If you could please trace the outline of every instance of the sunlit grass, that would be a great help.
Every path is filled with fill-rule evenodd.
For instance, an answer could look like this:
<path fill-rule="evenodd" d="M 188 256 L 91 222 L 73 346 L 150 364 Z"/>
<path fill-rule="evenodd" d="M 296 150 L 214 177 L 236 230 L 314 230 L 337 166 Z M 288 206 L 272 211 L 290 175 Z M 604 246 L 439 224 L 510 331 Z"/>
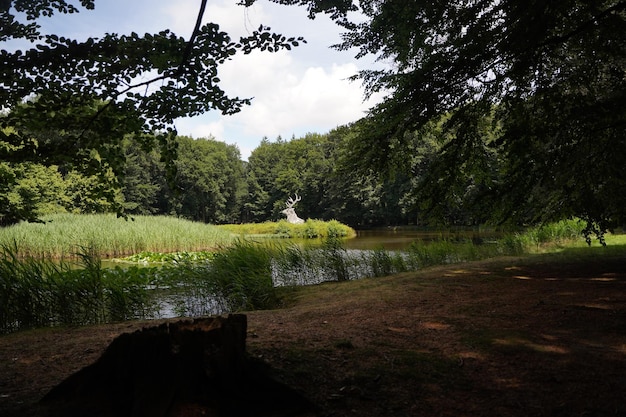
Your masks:
<path fill-rule="evenodd" d="M 18 257 L 51 258 L 71 258 L 83 248 L 89 248 L 103 257 L 116 257 L 143 252 L 177 252 L 211 250 L 232 240 L 232 234 L 215 226 L 166 216 L 135 216 L 127 220 L 117 217 L 113 214 L 56 214 L 41 218 L 45 223 L 23 223 L 0 229 L 0 245 L 17 245 Z"/>
<path fill-rule="evenodd" d="M 254 236 L 269 237 L 310 239 L 332 237 L 352 237 L 356 236 L 356 232 L 350 227 L 335 220 L 328 221 L 314 220 L 310 219 L 301 224 L 293 224 L 283 220 L 276 222 L 238 224 L 220 225 L 216 227 L 241 236 L 256 237 Z"/>

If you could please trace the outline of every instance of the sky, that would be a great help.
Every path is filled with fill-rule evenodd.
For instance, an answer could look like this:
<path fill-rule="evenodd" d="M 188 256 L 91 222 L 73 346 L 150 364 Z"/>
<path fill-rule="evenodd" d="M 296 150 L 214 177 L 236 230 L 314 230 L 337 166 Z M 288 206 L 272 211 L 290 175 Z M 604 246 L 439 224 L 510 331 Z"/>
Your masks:
<path fill-rule="evenodd" d="M 203 21 L 216 23 L 235 40 L 250 33 L 262 24 L 289 37 L 303 36 L 308 43 L 276 53 L 253 52 L 249 55 L 236 56 L 219 68 L 220 85 L 230 97 L 253 98 L 252 103 L 236 115 L 222 116 L 219 111 L 212 111 L 200 116 L 176 120 L 175 124 L 179 134 L 199 138 L 212 138 L 237 145 L 245 161 L 265 136 L 273 142 L 279 135 L 284 139 L 298 138 L 308 133 L 326 133 L 337 127 L 360 119 L 381 97 L 375 96 L 364 102 L 364 91 L 359 81 L 349 81 L 348 77 L 375 64 L 373 58 L 355 59 L 356 51 L 336 51 L 329 46 L 339 42 L 341 29 L 325 16 L 310 20 L 304 7 L 276 5 L 266 0 L 259 0 L 249 8 L 236 5 L 237 0 L 209 0 Z M 95 11 L 83 11 L 76 15 L 60 15 L 42 23 L 44 31 L 78 39 L 110 33 L 154 33 L 167 29 L 188 39 L 193 29 L 201 0 L 97 0 Z"/>

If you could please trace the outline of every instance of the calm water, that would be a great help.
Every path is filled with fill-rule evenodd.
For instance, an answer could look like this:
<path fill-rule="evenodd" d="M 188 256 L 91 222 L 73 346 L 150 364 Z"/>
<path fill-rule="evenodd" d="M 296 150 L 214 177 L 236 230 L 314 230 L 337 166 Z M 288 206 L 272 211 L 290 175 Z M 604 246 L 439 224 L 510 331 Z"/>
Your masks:
<path fill-rule="evenodd" d="M 356 237 L 345 240 L 343 246 L 346 250 L 337 253 L 343 258 L 342 274 L 346 274 L 344 278 L 352 280 L 376 275 L 368 258 L 372 256 L 374 250 L 383 248 L 387 251 L 397 251 L 408 248 L 412 242 L 418 241 L 425 242 L 446 238 L 463 240 L 468 239 L 476 239 L 488 240 L 497 237 L 496 233 L 489 231 L 467 230 L 450 232 L 398 229 L 387 228 L 370 230 L 358 231 Z M 306 261 L 309 257 L 305 257 L 304 263 L 289 264 L 273 261 L 272 266 L 272 278 L 276 286 L 293 285 L 309 285 L 338 280 L 337 271 L 331 264 L 319 259 L 337 256 L 327 253 L 322 247 L 322 241 L 279 239 L 271 239 L 276 243 L 289 245 L 297 244 L 320 249 L 308 254 L 314 257 L 311 261 Z M 158 316 L 163 317 L 192 316 L 216 314 L 223 314 L 224 302 L 210 296 L 199 294 L 193 291 L 188 294 L 171 293 L 166 290 L 156 297 L 160 306 Z M 116 263 L 103 262 L 105 267 L 113 267 Z"/>
<path fill-rule="evenodd" d="M 471 230 L 443 231 L 431 231 L 419 230 L 386 228 L 382 229 L 363 230 L 357 231 L 357 237 L 345 240 L 345 247 L 348 249 L 361 249 L 366 250 L 379 249 L 382 247 L 387 250 L 400 250 L 408 248 L 413 241 L 422 241 L 426 242 L 443 238 L 474 239 L 490 240 L 501 236 L 501 233 L 491 230 Z"/>

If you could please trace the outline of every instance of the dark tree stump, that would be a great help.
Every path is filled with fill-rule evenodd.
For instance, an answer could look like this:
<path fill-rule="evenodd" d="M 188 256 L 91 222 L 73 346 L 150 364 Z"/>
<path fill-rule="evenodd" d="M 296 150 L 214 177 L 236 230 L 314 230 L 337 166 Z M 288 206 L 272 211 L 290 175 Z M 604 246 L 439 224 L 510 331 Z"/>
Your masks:
<path fill-rule="evenodd" d="M 139 417 L 209 416 L 298 416 L 313 415 L 313 406 L 294 391 L 270 379 L 248 360 L 245 347 L 247 327 L 246 315 L 231 315 L 226 318 L 218 317 L 176 322 L 121 335 L 112 342 L 98 361 L 71 376 L 49 392 L 41 401 L 50 416 Z"/>

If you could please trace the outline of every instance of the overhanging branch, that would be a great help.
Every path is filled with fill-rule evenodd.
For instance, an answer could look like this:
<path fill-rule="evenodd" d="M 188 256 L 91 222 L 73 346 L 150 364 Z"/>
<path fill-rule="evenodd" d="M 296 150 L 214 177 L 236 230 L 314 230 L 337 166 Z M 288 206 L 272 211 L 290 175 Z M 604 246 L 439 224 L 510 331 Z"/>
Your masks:
<path fill-rule="evenodd" d="M 202 0 L 196 21 L 194 29 L 186 47 L 177 70 L 170 74 L 164 74 L 140 83 L 131 85 L 115 94 L 114 97 L 98 110 L 96 114 L 90 119 L 87 125 L 80 134 L 81 137 L 92 124 L 111 104 L 119 96 L 139 87 L 146 86 L 146 87 L 154 83 L 171 77 L 176 78 L 182 74 L 185 66 L 190 58 L 194 43 L 200 29 L 208 0 Z"/>

